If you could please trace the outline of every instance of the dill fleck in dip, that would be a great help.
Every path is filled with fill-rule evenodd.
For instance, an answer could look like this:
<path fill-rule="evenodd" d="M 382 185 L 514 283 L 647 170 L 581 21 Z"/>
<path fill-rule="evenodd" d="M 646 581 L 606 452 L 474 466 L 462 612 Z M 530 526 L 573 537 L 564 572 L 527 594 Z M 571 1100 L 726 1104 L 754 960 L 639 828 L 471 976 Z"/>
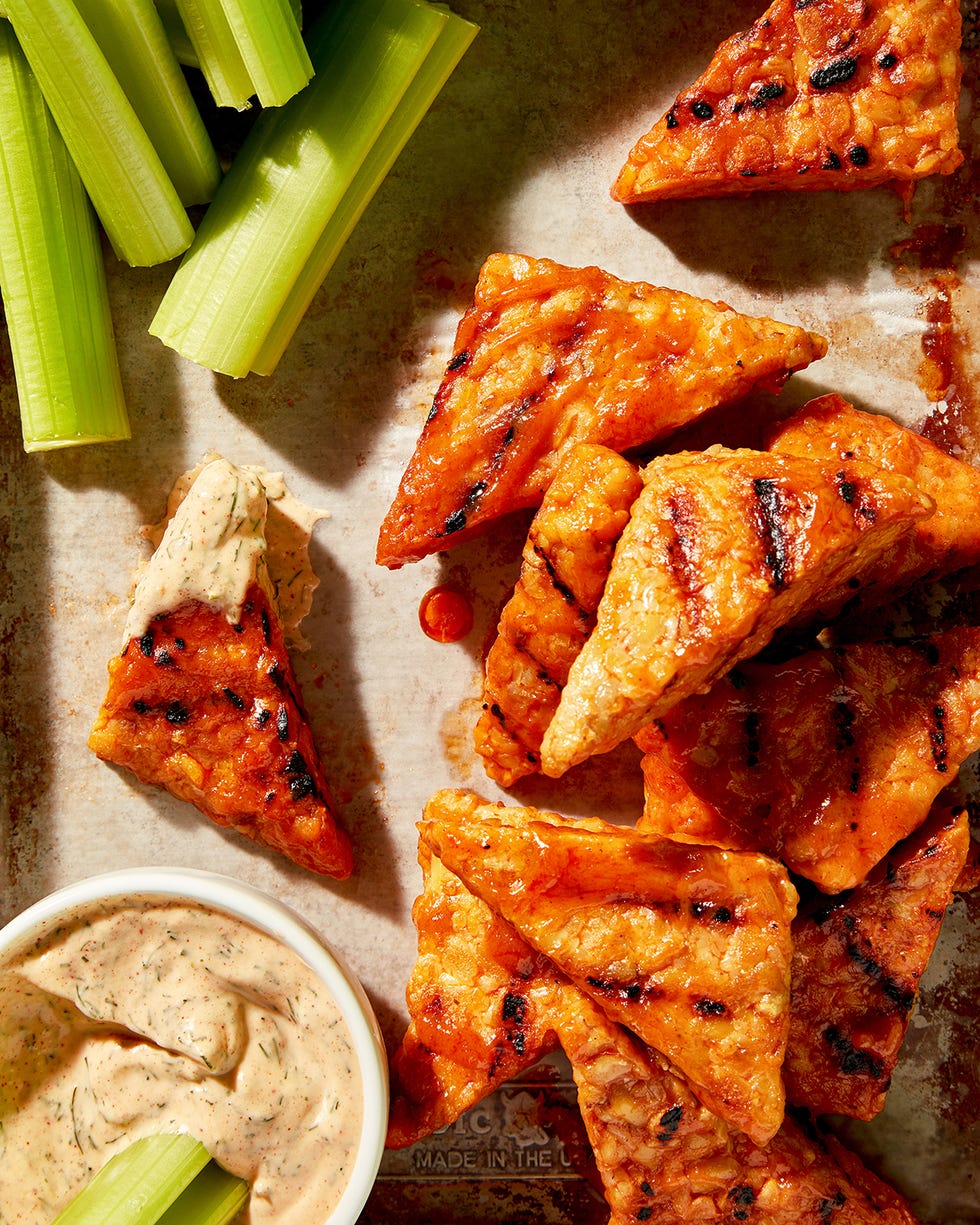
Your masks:
<path fill-rule="evenodd" d="M 294 951 L 242 921 L 196 904 L 136 897 L 86 907 L 0 966 L 0 1225 L 47 1225 L 115 1152 L 140 1136 L 185 1130 L 201 1140 L 223 1167 L 249 1181 L 252 1193 L 242 1222 L 311 1225 L 326 1221 L 346 1185 L 361 1133 L 361 1078 L 348 1028 L 325 986 Z"/>

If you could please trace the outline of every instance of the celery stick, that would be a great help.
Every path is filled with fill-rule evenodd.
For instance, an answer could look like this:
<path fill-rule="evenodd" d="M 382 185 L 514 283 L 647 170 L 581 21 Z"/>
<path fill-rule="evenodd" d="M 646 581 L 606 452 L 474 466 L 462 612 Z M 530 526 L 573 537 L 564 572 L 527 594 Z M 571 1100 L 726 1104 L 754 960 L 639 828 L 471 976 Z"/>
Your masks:
<path fill-rule="evenodd" d="M 3 0 L 14 30 L 117 255 L 132 265 L 149 265 L 165 262 L 187 249 L 193 236 L 192 226 L 175 190 L 132 107 L 72 0 Z"/>
<path fill-rule="evenodd" d="M 302 319 L 344 245 L 383 180 L 478 32 L 474 24 L 450 15 L 432 49 L 326 225 L 313 253 L 301 271 L 278 315 L 269 330 L 252 364 L 252 373 L 269 375 L 273 373 Z"/>
<path fill-rule="evenodd" d="M 205 203 L 211 200 L 221 176 L 218 158 L 183 73 L 168 40 L 163 23 L 152 0 L 74 0 L 79 12 L 98 44 L 136 114 L 185 206 Z"/>
<path fill-rule="evenodd" d="M 179 62 L 187 67 L 200 68 L 198 55 L 184 26 L 178 7 L 178 0 L 156 0 L 156 6 L 167 32 L 168 38 Z M 303 16 L 301 0 L 290 0 L 290 6 L 297 27 L 302 29 Z"/>
<path fill-rule="evenodd" d="M 313 66 L 288 0 L 222 0 L 238 48 L 253 84 L 253 91 L 262 106 L 280 106 L 301 90 L 313 76 Z"/>
<path fill-rule="evenodd" d="M 157 1225 L 229 1225 L 235 1218 L 248 1199 L 249 1187 L 245 1181 L 229 1173 L 212 1160 L 168 1209 L 158 1218 Z"/>
<path fill-rule="evenodd" d="M 219 0 L 176 0 L 176 6 L 187 35 L 194 49 L 198 64 L 216 104 L 242 110 L 248 109 L 255 90 L 227 16 Z"/>
<path fill-rule="evenodd" d="M 200 68 L 199 61 L 196 51 L 186 30 L 175 0 L 156 0 L 156 8 L 163 24 L 173 51 L 179 63 L 187 67 Z"/>
<path fill-rule="evenodd" d="M 242 378 L 250 371 L 309 260 L 313 258 L 330 219 L 340 209 L 350 209 L 340 228 L 348 228 L 355 209 L 344 198 L 440 39 L 451 13 L 418 0 L 344 0 L 331 6 L 312 30 L 309 43 L 316 72 L 311 84 L 282 108 L 265 111 L 254 126 L 211 204 L 150 325 L 150 332 L 189 359 L 219 372 Z M 363 182 L 371 186 L 377 167 Z"/>
<path fill-rule="evenodd" d="M 8 22 L 0 20 L 0 284 L 10 341 L 26 451 L 39 451 L 89 442 L 128 439 L 130 432 L 110 317 L 104 263 L 94 214 L 77 172 Z"/>
<path fill-rule="evenodd" d="M 304 87 L 314 72 L 290 0 L 177 0 L 177 5 L 207 81 L 218 104 L 244 109 L 253 94 L 263 106 L 280 106 Z"/>
<path fill-rule="evenodd" d="M 211 1160 L 202 1142 L 186 1134 L 148 1136 L 134 1141 L 102 1167 L 81 1193 L 56 1218 L 52 1225 L 153 1225 Z M 193 1225 L 191 1218 L 186 1218 L 186 1225 Z"/>

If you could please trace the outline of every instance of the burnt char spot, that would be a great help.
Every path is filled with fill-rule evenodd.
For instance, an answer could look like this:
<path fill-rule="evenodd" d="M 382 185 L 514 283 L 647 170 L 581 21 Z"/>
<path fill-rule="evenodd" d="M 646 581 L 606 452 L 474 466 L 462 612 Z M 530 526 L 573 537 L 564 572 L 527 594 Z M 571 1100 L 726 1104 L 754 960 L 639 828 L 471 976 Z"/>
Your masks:
<path fill-rule="evenodd" d="M 701 1016 L 722 1016 L 727 1014 L 728 1010 L 724 1002 L 705 998 L 695 1001 L 694 1006 L 695 1011 Z"/>
<path fill-rule="evenodd" d="M 281 691 L 285 691 L 285 678 L 282 667 L 277 663 L 269 669 L 267 674 L 270 680 L 277 689 Z"/>
<path fill-rule="evenodd" d="M 528 1010 L 528 1002 L 525 996 L 509 992 L 504 997 L 502 1013 L 504 1021 L 509 1023 L 506 1030 L 506 1037 L 519 1055 L 524 1053 L 526 1046 L 526 1034 L 525 1030 Z"/>
<path fill-rule="evenodd" d="M 660 1123 L 661 1130 L 656 1137 L 663 1144 L 676 1134 L 683 1119 L 683 1108 L 680 1104 L 671 1107 L 661 1116 Z"/>
<path fill-rule="evenodd" d="M 638 1221 L 647 1221 L 652 1217 L 653 1209 L 651 1206 L 646 1205 L 639 1208 L 635 1214 Z"/>
<path fill-rule="evenodd" d="M 838 59 L 813 71 L 810 75 L 810 83 L 813 89 L 822 90 L 845 83 L 853 77 L 858 67 L 858 61 L 856 57 L 846 56 Z"/>
<path fill-rule="evenodd" d="M 265 726 L 271 717 L 271 711 L 267 708 L 260 708 L 255 715 L 256 723 L 260 728 Z"/>
<path fill-rule="evenodd" d="M 270 646 L 271 640 L 271 627 L 270 618 L 267 610 L 263 608 L 260 616 L 263 637 L 265 644 Z"/>
<path fill-rule="evenodd" d="M 167 648 L 161 648 L 154 653 L 154 664 L 159 667 L 171 667 L 175 664 L 173 657 Z"/>
<path fill-rule="evenodd" d="M 462 506 L 446 518 L 442 535 L 450 535 L 462 530 L 466 526 L 468 514 L 477 503 L 487 487 L 487 483 L 481 480 L 474 483 L 467 492 Z"/>
<path fill-rule="evenodd" d="M 946 743 L 945 724 L 945 710 L 940 704 L 933 708 L 934 727 L 930 730 L 930 741 L 935 768 L 940 774 L 948 771 L 948 751 Z"/>
<path fill-rule="evenodd" d="M 841 752 L 854 745 L 855 739 L 853 730 L 857 717 L 855 710 L 843 696 L 834 700 L 832 710 L 832 718 L 836 733 L 835 750 Z"/>
<path fill-rule="evenodd" d="M 898 57 L 893 53 L 887 52 L 878 59 L 878 67 L 884 70 L 888 70 L 896 65 L 898 61 Z"/>
<path fill-rule="evenodd" d="M 316 790 L 315 783 L 311 775 L 307 774 L 294 776 L 289 779 L 289 786 L 291 797 L 294 801 L 298 801 L 308 796 L 315 794 Z"/>
<path fill-rule="evenodd" d="M 153 656 L 154 644 L 154 635 L 152 631 L 148 631 L 139 638 L 139 649 L 144 656 L 149 657 Z"/>
<path fill-rule="evenodd" d="M 867 166 L 870 160 L 870 155 L 868 149 L 862 145 L 856 145 L 848 150 L 848 157 L 850 161 L 854 166 L 859 167 Z"/>
<path fill-rule="evenodd" d="M 179 701 L 175 700 L 168 704 L 165 713 L 165 718 L 168 723 L 177 726 L 182 725 L 188 722 L 191 716 L 189 711 Z"/>
<path fill-rule="evenodd" d="M 276 729 L 277 737 L 281 742 L 285 742 L 288 738 L 289 734 L 289 717 L 288 710 L 285 705 L 280 705 L 277 710 L 276 717 Z"/>
<path fill-rule="evenodd" d="M 844 470 L 837 472 L 836 477 L 838 484 L 838 491 L 843 501 L 849 505 L 852 504 L 856 495 L 856 486 L 854 482 L 847 479 Z"/>
<path fill-rule="evenodd" d="M 553 563 L 544 551 L 535 544 L 534 551 L 541 562 L 555 591 L 559 594 L 566 604 L 579 608 L 578 602 L 574 592 L 569 586 L 560 579 Z"/>
<path fill-rule="evenodd" d="M 818 1207 L 818 1213 L 822 1221 L 829 1222 L 834 1212 L 844 1206 L 846 1202 L 846 1197 L 841 1189 L 834 1196 L 822 1199 Z"/>
<path fill-rule="evenodd" d="M 732 1201 L 733 1211 L 733 1218 L 739 1221 L 749 1219 L 749 1210 L 755 1202 L 755 1192 L 752 1187 L 746 1184 L 742 1184 L 731 1189 L 728 1193 L 728 1199 Z"/>
<path fill-rule="evenodd" d="M 910 1011 L 914 1003 L 915 996 L 913 991 L 909 990 L 885 973 L 884 969 L 876 960 L 866 953 L 855 942 L 848 942 L 845 946 L 845 950 L 853 963 L 859 967 L 868 977 L 875 979 L 884 996 L 888 999 L 904 1014 Z"/>
<path fill-rule="evenodd" d="M 447 371 L 455 371 L 461 369 L 470 361 L 471 355 L 467 350 L 463 350 L 452 356 L 447 365 Z"/>
<path fill-rule="evenodd" d="M 709 103 L 703 100 L 697 100 L 691 104 L 692 113 L 698 120 L 708 120 L 714 117 L 714 109 Z"/>
<path fill-rule="evenodd" d="M 666 126 L 669 129 L 674 129 L 678 127 L 678 120 L 676 114 L 672 108 L 667 114 L 665 118 Z"/>
<path fill-rule="evenodd" d="M 288 783 L 292 799 L 297 801 L 311 795 L 316 795 L 316 785 L 303 756 L 297 749 L 291 753 L 283 772 L 289 775 Z"/>
<path fill-rule="evenodd" d="M 225 696 L 235 709 L 240 710 L 244 710 L 246 705 L 241 696 L 231 689 L 226 687 L 223 691 Z"/>
<path fill-rule="evenodd" d="M 841 1072 L 846 1076 L 861 1075 L 879 1081 L 884 1073 L 884 1064 L 867 1052 L 857 1047 L 832 1024 L 824 1030 L 823 1037 L 833 1051 Z"/>
<path fill-rule="evenodd" d="M 586 980 L 591 987 L 606 996 L 617 998 L 620 1003 L 635 1003 L 642 999 L 657 999 L 663 994 L 662 989 L 651 983 L 643 984 L 636 982 L 624 983 L 591 976 L 587 976 Z"/>
<path fill-rule="evenodd" d="M 146 702 L 136 698 L 133 703 L 133 708 L 136 713 L 140 715 L 144 715 L 150 710 L 150 706 Z"/>
<path fill-rule="evenodd" d="M 778 82 L 766 82 L 760 86 L 758 90 L 750 100 L 753 108 L 758 109 L 766 105 L 767 102 L 774 100 L 782 96 L 785 92 L 785 86 Z"/>
<path fill-rule="evenodd" d="M 842 164 L 838 155 L 833 150 L 828 150 L 826 158 L 822 164 L 821 168 L 825 170 L 840 170 Z"/>
<path fill-rule="evenodd" d="M 756 525 L 756 531 L 765 544 L 764 562 L 770 574 L 770 582 L 775 590 L 780 590 L 786 585 L 789 557 L 788 545 L 782 522 L 782 503 L 776 482 L 768 478 L 755 478 L 752 484 L 757 501 L 759 516 Z"/>
<path fill-rule="evenodd" d="M 691 903 L 691 912 L 694 918 L 707 922 L 720 923 L 728 923 L 732 921 L 732 914 L 729 908 L 724 906 L 719 906 L 712 902 L 698 900 Z"/>

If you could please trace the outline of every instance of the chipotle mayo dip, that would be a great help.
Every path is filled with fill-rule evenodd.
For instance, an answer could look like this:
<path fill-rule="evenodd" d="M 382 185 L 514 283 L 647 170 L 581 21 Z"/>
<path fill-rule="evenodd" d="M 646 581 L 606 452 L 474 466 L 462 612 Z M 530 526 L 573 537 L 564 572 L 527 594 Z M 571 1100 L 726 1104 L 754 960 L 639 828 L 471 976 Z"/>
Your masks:
<path fill-rule="evenodd" d="M 47 1225 L 115 1153 L 143 1135 L 186 1131 L 202 1141 L 220 1165 L 249 1181 L 251 1192 L 241 1222 L 314 1225 L 329 1221 L 348 1190 L 362 1143 L 365 1088 L 353 1034 L 327 984 L 292 947 L 243 918 L 182 897 L 119 895 L 93 900 L 59 912 L 33 934 L 0 954 L 0 1224 Z"/>

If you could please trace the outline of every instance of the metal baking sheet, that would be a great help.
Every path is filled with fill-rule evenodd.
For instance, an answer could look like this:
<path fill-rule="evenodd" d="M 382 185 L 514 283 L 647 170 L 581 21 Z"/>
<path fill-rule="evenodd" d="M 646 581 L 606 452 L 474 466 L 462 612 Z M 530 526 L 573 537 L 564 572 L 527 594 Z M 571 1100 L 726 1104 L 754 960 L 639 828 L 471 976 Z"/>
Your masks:
<path fill-rule="evenodd" d="M 968 162 L 952 179 L 921 184 L 910 203 L 891 190 L 686 202 L 629 210 L 611 201 L 608 188 L 632 142 L 704 66 L 717 42 L 752 19 L 738 0 L 641 0 L 584 5 L 568 0 L 453 0 L 482 31 L 362 219 L 273 377 L 232 381 L 181 360 L 146 333 L 172 268 L 124 269 L 108 254 L 111 297 L 134 434 L 132 442 L 28 456 L 21 449 L 9 349 L 0 334 L 0 806 L 1 921 L 63 883 L 100 870 L 147 864 L 213 866 L 273 892 L 293 905 L 344 952 L 364 982 L 392 1045 L 405 1025 L 404 987 L 416 950 L 409 909 L 419 887 L 415 824 L 426 798 L 440 786 L 466 786 L 497 799 L 471 748 L 484 648 L 517 571 L 522 538 L 519 523 L 394 573 L 373 564 L 377 530 L 417 436 L 483 259 L 492 251 L 519 251 L 680 289 L 814 328 L 830 338 L 829 356 L 792 379 L 784 395 L 794 404 L 827 390 L 897 417 L 971 460 L 980 454 L 976 167 L 977 10 L 967 6 L 962 127 Z M 85 747 L 144 546 L 138 528 L 160 517 L 171 481 L 209 450 L 282 471 L 296 494 L 331 513 L 316 529 L 311 556 L 322 581 L 304 630 L 312 646 L 295 663 L 330 776 L 355 844 L 358 871 L 344 884 L 316 879 L 97 761 Z M 601 1222 L 606 1217 L 566 1070 L 559 1059 L 495 1095 L 449 1130 L 407 1152 L 387 1154 L 365 1221 Z M 886 1110 L 873 1124 L 846 1128 L 851 1141 L 908 1196 L 926 1225 L 980 1222 L 980 897 L 962 897 L 948 915 Z M 514 798 L 567 813 L 633 820 L 642 800 L 636 757 L 625 749 L 559 782 L 527 779 Z M 446 580 L 458 584 L 474 604 L 475 628 L 460 644 L 438 644 L 423 636 L 416 614 L 425 591 Z"/>

